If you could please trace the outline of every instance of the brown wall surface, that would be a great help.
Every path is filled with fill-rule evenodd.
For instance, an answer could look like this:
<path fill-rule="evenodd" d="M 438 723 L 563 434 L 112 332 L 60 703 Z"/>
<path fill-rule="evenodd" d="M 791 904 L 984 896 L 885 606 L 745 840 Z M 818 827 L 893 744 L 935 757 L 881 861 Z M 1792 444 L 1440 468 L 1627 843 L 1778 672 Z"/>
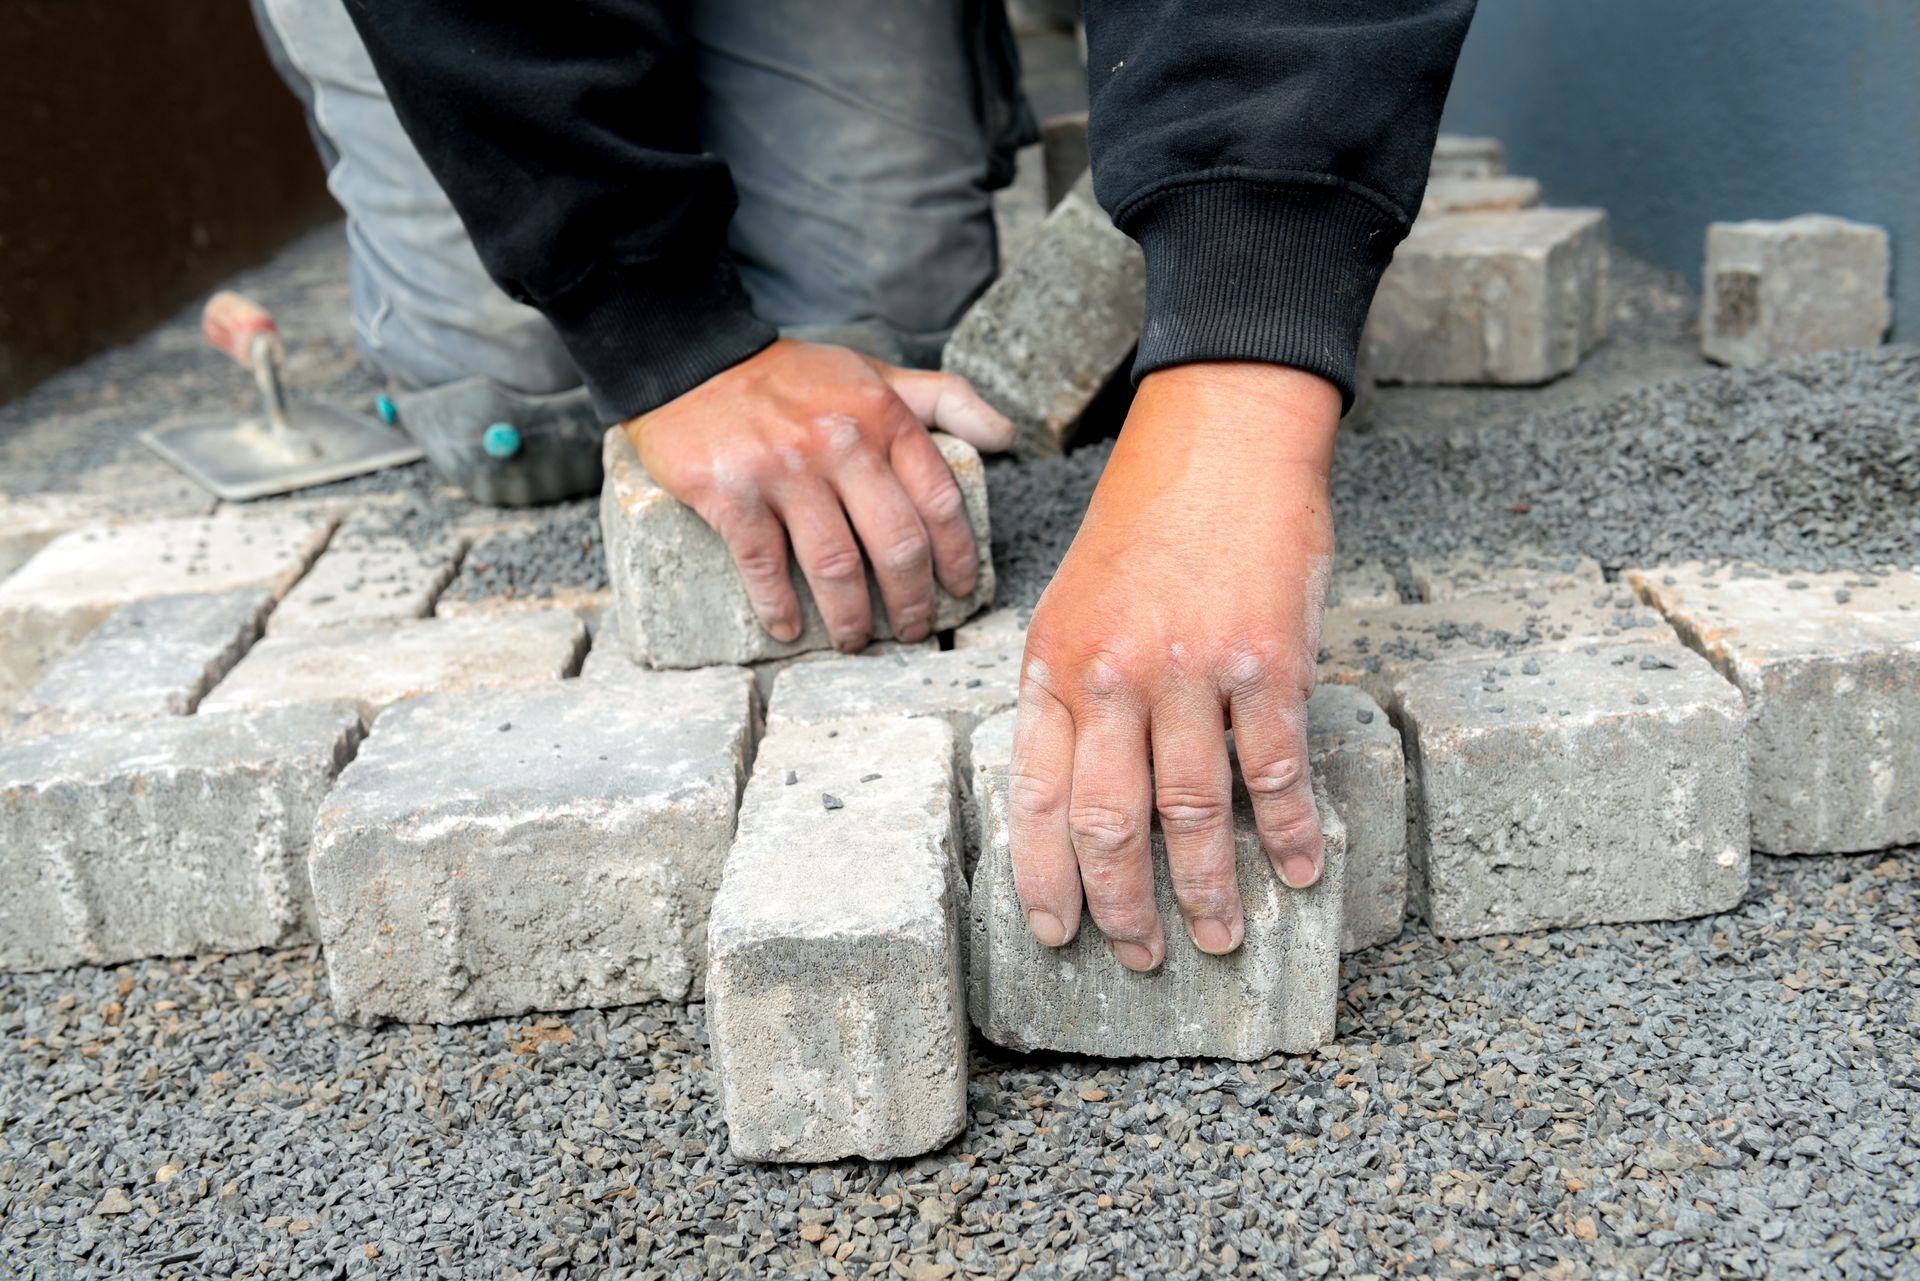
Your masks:
<path fill-rule="evenodd" d="M 130 339 L 238 269 L 261 261 L 290 237 L 335 213 L 297 101 L 272 70 L 244 0 L 0 0 L 0 315 L 0 403 L 96 350 Z"/>

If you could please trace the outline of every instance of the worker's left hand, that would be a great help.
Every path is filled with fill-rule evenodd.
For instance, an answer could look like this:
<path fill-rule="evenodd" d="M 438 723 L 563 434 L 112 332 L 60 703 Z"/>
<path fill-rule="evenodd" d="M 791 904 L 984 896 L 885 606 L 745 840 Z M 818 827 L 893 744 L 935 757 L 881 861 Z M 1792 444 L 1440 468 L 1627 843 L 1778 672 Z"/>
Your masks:
<path fill-rule="evenodd" d="M 1196 946 L 1215 954 L 1238 948 L 1245 928 L 1236 875 L 1228 720 L 1265 849 L 1284 883 L 1302 889 L 1319 878 L 1324 854 L 1307 762 L 1305 702 L 1314 685 L 1320 621 L 1333 551 L 1328 479 L 1341 401 L 1336 387 L 1315 375 L 1271 365 L 1221 361 L 1168 368 L 1145 378 L 1073 544 L 1033 615 L 1027 641 L 1010 778 L 1011 848 L 1016 886 L 1034 936 L 1051 947 L 1066 943 L 1079 929 L 1082 898 L 1120 963 L 1138 971 L 1156 968 L 1166 952 L 1149 849 L 1150 817 L 1157 806 L 1166 838 L 1172 883 Z"/>

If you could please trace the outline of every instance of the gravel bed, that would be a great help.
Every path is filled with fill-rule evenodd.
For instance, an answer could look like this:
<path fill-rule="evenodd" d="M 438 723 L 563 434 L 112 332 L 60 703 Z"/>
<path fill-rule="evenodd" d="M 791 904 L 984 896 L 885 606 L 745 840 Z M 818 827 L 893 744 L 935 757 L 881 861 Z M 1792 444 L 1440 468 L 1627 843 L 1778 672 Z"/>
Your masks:
<path fill-rule="evenodd" d="M 509 528 L 488 535 L 474 543 L 463 560 L 461 570 L 440 599 L 475 600 L 492 598 L 545 599 L 559 592 L 590 592 L 606 590 L 608 582 L 597 499 L 580 499 L 542 510 L 538 522 L 524 528 Z"/>

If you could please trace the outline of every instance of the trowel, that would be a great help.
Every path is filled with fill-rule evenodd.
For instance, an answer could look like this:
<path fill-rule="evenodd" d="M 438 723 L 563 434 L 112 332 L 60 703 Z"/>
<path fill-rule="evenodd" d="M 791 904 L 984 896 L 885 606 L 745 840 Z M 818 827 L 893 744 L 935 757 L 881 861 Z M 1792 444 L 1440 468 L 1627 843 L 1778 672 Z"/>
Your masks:
<path fill-rule="evenodd" d="M 261 394 L 261 416 L 191 421 L 148 429 L 139 435 L 142 442 L 222 500 L 241 501 L 298 490 L 420 460 L 424 453 L 416 443 L 373 418 L 329 404 L 287 399 L 280 376 L 286 351 L 271 314 L 256 302 L 232 291 L 221 291 L 210 298 L 202 312 L 202 330 L 207 342 L 251 372 Z"/>

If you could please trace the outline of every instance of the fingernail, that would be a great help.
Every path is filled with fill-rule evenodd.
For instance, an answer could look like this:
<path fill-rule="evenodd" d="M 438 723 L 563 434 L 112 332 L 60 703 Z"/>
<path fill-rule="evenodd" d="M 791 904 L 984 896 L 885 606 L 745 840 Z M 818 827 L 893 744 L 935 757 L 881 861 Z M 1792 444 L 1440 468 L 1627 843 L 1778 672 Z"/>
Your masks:
<path fill-rule="evenodd" d="M 1110 946 L 1113 953 L 1123 966 L 1137 972 L 1147 972 L 1156 967 L 1152 952 L 1148 948 L 1137 943 L 1120 940 L 1110 940 Z"/>
<path fill-rule="evenodd" d="M 1308 854 L 1289 854 L 1281 860 L 1281 876 L 1284 883 L 1292 889 L 1304 889 L 1313 885 L 1321 876 L 1321 863 Z"/>
<path fill-rule="evenodd" d="M 772 625 L 769 632 L 775 639 L 783 643 L 788 643 L 797 639 L 801 629 L 799 623 L 793 620 L 782 620 Z"/>
<path fill-rule="evenodd" d="M 1068 941 L 1065 927 L 1061 920 L 1051 913 L 1039 910 L 1029 911 L 1027 918 L 1030 931 L 1041 944 L 1048 947 L 1061 947 Z"/>
<path fill-rule="evenodd" d="M 1191 934 L 1196 945 L 1204 952 L 1218 955 L 1232 952 L 1238 945 L 1235 928 L 1223 919 L 1210 917 L 1195 919 L 1191 924 Z"/>

